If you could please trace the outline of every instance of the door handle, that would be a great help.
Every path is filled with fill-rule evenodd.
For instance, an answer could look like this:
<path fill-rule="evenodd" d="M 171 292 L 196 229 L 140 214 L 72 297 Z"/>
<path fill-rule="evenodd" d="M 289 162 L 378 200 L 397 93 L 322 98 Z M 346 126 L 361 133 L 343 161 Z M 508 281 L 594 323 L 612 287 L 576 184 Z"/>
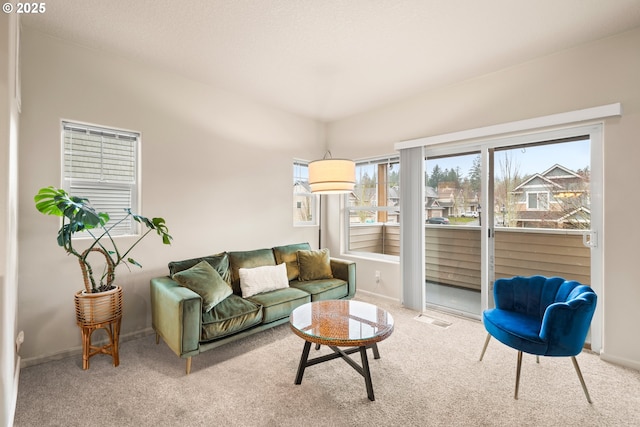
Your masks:
<path fill-rule="evenodd" d="M 583 242 L 584 246 L 591 248 L 596 248 L 598 245 L 597 232 L 595 231 L 590 231 L 583 234 Z"/>

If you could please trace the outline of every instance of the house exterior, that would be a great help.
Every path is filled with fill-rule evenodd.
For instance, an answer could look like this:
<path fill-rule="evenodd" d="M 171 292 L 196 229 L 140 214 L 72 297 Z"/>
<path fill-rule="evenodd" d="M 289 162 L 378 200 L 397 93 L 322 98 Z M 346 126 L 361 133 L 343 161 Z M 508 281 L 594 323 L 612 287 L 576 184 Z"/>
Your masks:
<path fill-rule="evenodd" d="M 459 217 L 464 216 L 466 212 L 478 212 L 479 202 L 477 193 L 469 194 L 470 192 L 458 187 L 452 182 L 441 182 L 438 186 L 437 190 L 429 186 L 426 187 L 426 200 L 425 204 L 426 212 L 426 218 L 439 217 Z"/>
<path fill-rule="evenodd" d="M 438 193 L 432 186 L 426 186 L 425 189 L 425 218 L 441 217 L 445 215 L 446 208 L 441 205 L 439 200 Z"/>
<path fill-rule="evenodd" d="M 308 181 L 296 180 L 293 185 L 294 189 L 293 191 L 294 197 L 293 204 L 294 202 L 294 223 L 311 223 L 313 220 L 313 213 L 315 209 L 313 201 L 314 199 L 311 194 L 311 190 Z"/>
<path fill-rule="evenodd" d="M 519 185 L 512 192 L 514 206 L 508 207 L 507 212 L 515 212 L 514 218 L 505 218 L 506 225 L 513 227 L 577 229 L 590 228 L 589 176 L 579 174 L 559 164 L 555 164 L 544 172 L 534 174 Z"/>

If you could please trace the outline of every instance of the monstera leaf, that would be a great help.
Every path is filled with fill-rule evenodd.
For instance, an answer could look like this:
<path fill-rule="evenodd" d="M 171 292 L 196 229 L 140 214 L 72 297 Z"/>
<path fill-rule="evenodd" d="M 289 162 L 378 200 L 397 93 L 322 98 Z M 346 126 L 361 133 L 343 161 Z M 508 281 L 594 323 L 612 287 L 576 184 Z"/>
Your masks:
<path fill-rule="evenodd" d="M 124 209 L 127 213 L 126 217 L 109 224 L 110 217 L 107 213 L 97 212 L 91 205 L 87 198 L 69 195 L 65 190 L 53 187 L 46 187 L 39 190 L 34 197 L 36 209 L 43 214 L 63 217 L 62 225 L 58 232 L 57 239 L 58 245 L 63 246 L 66 252 L 77 257 L 88 272 L 93 292 L 110 289 L 110 281 L 114 280 L 114 275 L 105 275 L 96 281 L 93 276 L 93 271 L 87 259 L 87 254 L 95 247 L 102 251 L 109 258 L 114 269 L 121 263 L 126 263 L 140 267 L 142 266 L 128 255 L 132 250 L 146 235 L 155 230 L 165 244 L 170 244 L 172 239 L 168 232 L 164 218 L 149 218 L 135 214 L 129 209 Z M 128 217 L 145 226 L 146 230 L 125 250 L 119 249 L 110 233 L 114 228 Z M 73 234 L 86 230 L 93 241 L 83 253 L 79 253 L 73 246 Z M 102 282 L 107 276 L 107 283 Z"/>
<path fill-rule="evenodd" d="M 44 214 L 65 217 L 69 223 L 64 223 L 58 233 L 58 244 L 65 247 L 70 241 L 73 234 L 77 232 L 103 226 L 109 221 L 109 215 L 105 213 L 98 213 L 90 204 L 88 199 L 82 197 L 70 196 L 65 190 L 52 187 L 41 188 L 34 198 L 37 210 Z"/>

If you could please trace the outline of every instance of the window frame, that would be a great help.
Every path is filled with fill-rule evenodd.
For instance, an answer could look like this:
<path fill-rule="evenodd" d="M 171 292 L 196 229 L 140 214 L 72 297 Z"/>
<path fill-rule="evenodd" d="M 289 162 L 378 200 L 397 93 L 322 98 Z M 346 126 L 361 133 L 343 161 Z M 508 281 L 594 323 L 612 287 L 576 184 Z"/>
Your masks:
<path fill-rule="evenodd" d="M 367 165 L 396 165 L 398 176 L 398 185 L 397 192 L 398 202 L 396 206 L 382 205 L 380 207 L 376 201 L 376 206 L 350 206 L 350 202 L 349 198 L 353 195 L 355 198 L 355 192 L 345 194 L 343 200 L 343 218 L 344 230 L 343 242 L 346 254 L 360 257 L 366 259 L 380 260 L 397 262 L 400 256 L 386 253 L 354 250 L 351 249 L 351 228 L 353 224 L 367 224 L 365 223 L 352 223 L 350 219 L 353 214 L 362 211 L 374 211 L 377 220 L 381 213 L 390 214 L 390 213 L 397 214 L 397 221 L 393 222 L 386 221 L 382 222 L 378 221 L 370 224 L 380 224 L 384 225 L 389 224 L 400 224 L 400 191 L 399 187 L 400 163 L 400 157 L 396 154 L 391 155 L 355 160 L 356 168 L 356 188 L 359 180 L 358 168 Z M 376 188 L 375 193 L 378 194 L 378 189 L 380 177 L 376 170 Z M 387 195 L 387 201 L 390 196 Z M 355 187 L 353 191 L 357 191 Z"/>
<path fill-rule="evenodd" d="M 61 187 L 71 195 L 87 197 L 97 211 L 108 212 L 112 222 L 127 215 L 124 209 L 125 204 L 134 212 L 140 212 L 141 166 L 141 154 L 142 136 L 141 132 L 108 126 L 94 124 L 72 120 L 63 119 L 60 123 L 61 147 Z M 92 136 L 101 136 L 100 146 L 103 151 L 106 139 L 127 141 L 132 143 L 129 148 L 124 149 L 116 154 L 127 152 L 131 155 L 124 159 L 133 165 L 126 170 L 130 176 L 129 180 L 93 179 L 75 178 L 71 176 L 73 165 L 68 163 L 69 156 L 73 156 L 66 143 L 67 132 L 72 132 L 72 128 L 78 135 L 82 132 Z M 110 233 L 112 237 L 135 236 L 140 234 L 139 224 L 130 217 L 123 226 L 114 228 Z M 108 194 L 120 196 L 119 194 L 129 193 L 127 198 L 117 198 L 115 202 L 95 202 Z M 101 171 L 105 170 L 104 158 L 101 153 Z M 79 238 L 91 237 L 84 232 L 78 234 Z M 116 206 L 122 206 L 122 213 Z M 107 208 L 110 204 L 113 208 Z"/>

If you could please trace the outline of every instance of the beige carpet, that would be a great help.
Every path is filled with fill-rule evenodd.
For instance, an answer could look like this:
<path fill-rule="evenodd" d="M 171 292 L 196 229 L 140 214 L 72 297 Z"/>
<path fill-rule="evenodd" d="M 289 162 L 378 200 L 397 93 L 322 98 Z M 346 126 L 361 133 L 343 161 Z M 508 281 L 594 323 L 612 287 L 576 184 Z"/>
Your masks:
<path fill-rule="evenodd" d="M 436 312 L 427 313 L 437 322 L 428 323 L 415 320 L 417 313 L 387 301 L 359 295 L 358 299 L 376 303 L 393 313 L 396 323 L 394 333 L 379 345 L 381 360 L 370 359 L 376 402 L 368 401 L 363 378 L 342 360 L 336 360 L 307 368 L 301 385 L 293 385 L 303 342 L 284 325 L 194 357 L 192 375 L 184 375 L 184 361 L 175 356 L 163 342 L 156 346 L 153 336 L 122 342 L 119 367 L 114 368 L 109 357 L 101 355 L 92 358 L 90 371 L 82 371 L 80 355 L 25 368 L 21 372 L 15 426 L 298 426 L 302 425 L 349 426 L 640 426 L 640 372 L 605 363 L 592 353 L 583 353 L 577 357 L 593 401 L 591 406 L 587 402 L 569 358 L 542 358 L 538 365 L 533 356 L 524 356 L 519 400 L 513 400 L 516 352 L 492 339 L 483 362 L 477 360 L 486 335 L 481 323 Z"/>

